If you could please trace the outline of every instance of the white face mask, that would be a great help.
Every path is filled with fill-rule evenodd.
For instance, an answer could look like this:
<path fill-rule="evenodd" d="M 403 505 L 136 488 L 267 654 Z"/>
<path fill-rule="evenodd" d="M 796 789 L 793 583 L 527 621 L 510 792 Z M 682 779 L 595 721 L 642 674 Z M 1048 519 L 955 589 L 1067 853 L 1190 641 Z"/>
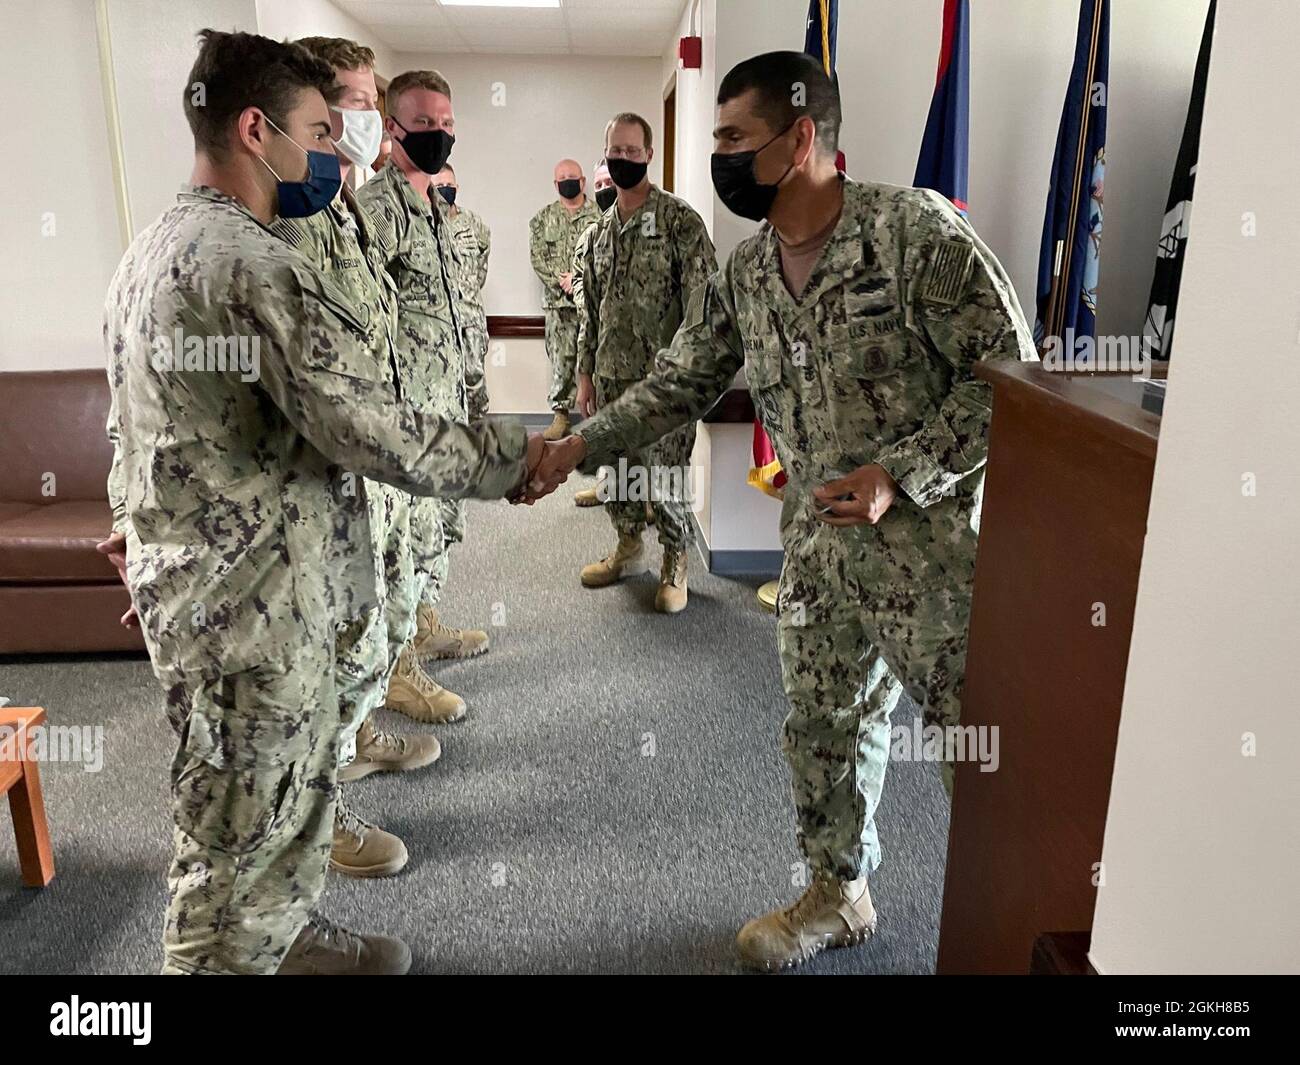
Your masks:
<path fill-rule="evenodd" d="M 370 166 L 377 157 L 383 133 L 383 121 L 379 110 L 351 110 L 334 107 L 333 110 L 341 116 L 343 129 L 341 138 L 335 142 L 336 148 L 354 164 L 361 167 Z"/>

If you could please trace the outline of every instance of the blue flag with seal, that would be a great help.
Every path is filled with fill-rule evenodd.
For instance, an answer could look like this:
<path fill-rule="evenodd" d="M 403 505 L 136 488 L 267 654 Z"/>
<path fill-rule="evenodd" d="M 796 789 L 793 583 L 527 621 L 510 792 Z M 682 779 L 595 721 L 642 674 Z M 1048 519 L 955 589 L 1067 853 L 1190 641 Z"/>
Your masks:
<path fill-rule="evenodd" d="M 1108 81 L 1109 25 L 1109 0 L 1082 0 L 1074 61 L 1058 133 L 1045 214 L 1038 274 L 1035 338 L 1041 349 L 1055 338 L 1068 358 L 1074 359 L 1081 339 L 1084 352 L 1094 351 L 1103 208 Z"/>
<path fill-rule="evenodd" d="M 913 184 L 918 187 L 933 189 L 949 199 L 964 216 L 967 211 L 969 147 L 969 0 L 945 0 L 941 44 L 935 88 L 923 137 Z"/>

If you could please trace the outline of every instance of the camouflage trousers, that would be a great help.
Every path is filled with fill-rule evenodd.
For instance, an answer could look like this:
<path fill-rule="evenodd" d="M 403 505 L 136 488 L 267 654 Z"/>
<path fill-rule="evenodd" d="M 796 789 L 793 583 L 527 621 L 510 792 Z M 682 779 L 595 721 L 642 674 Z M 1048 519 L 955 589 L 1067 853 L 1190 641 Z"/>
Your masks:
<path fill-rule="evenodd" d="M 438 605 L 449 573 L 450 551 L 453 545 L 463 542 L 465 525 L 465 499 L 446 499 L 438 501 L 438 513 L 442 539 L 442 549 L 428 567 L 427 578 L 422 585 L 419 602 L 431 609 Z"/>
<path fill-rule="evenodd" d="M 551 383 L 548 393 L 548 406 L 550 410 L 572 411 L 575 399 L 578 328 L 578 314 L 575 306 L 545 308 L 545 347 L 551 370 Z"/>
<path fill-rule="evenodd" d="M 788 553 L 782 577 L 778 638 L 783 684 L 791 708 L 783 727 L 782 744 L 791 772 L 800 846 L 812 870 L 852 880 L 877 868 L 882 856 L 874 818 L 893 749 L 890 718 L 904 689 L 920 705 L 926 726 L 958 724 L 970 605 L 970 581 L 961 577 L 940 586 L 919 589 L 900 582 L 883 582 L 866 591 L 857 585 L 840 589 L 846 608 L 836 616 L 802 616 L 791 590 L 835 579 L 834 569 L 800 573 L 800 561 Z M 951 794 L 951 764 L 944 763 L 944 784 Z"/>
<path fill-rule="evenodd" d="M 165 974 L 273 974 L 321 897 L 331 845 L 340 727 L 332 640 L 315 646 L 307 638 L 290 661 L 269 661 L 247 670 L 223 674 L 218 665 L 197 675 L 191 670 L 158 670 L 168 693 L 168 716 L 180 739 L 170 772 L 175 852 L 168 876 L 168 902 L 164 932 Z"/>
<path fill-rule="evenodd" d="M 696 423 L 690 423 L 666 435 L 636 454 L 620 458 L 627 476 L 620 478 L 618 467 L 606 479 L 602 491 L 607 494 L 604 508 L 619 535 L 640 535 L 646 527 L 645 501 L 649 499 L 659 541 L 665 550 L 680 551 L 687 549 L 694 541 L 694 527 L 691 516 L 691 492 L 682 490 L 694 482 L 688 479 L 696 433 Z M 635 383 L 596 376 L 593 380 L 598 408 L 602 408 L 611 403 Z M 652 488 L 648 496 L 638 493 L 633 487 L 638 484 Z M 675 487 L 664 492 L 653 486 L 656 480 Z M 645 479 L 638 478 L 634 471 L 639 468 L 646 470 Z"/>
<path fill-rule="evenodd" d="M 389 682 L 403 647 L 415 631 L 419 590 L 411 541 L 411 496 L 391 486 L 368 480 L 364 481 L 371 507 L 371 518 L 378 532 L 378 587 L 381 603 L 365 617 L 355 619 L 340 631 L 336 644 L 336 678 L 342 731 L 340 739 L 340 767 L 348 765 L 355 758 L 357 733 L 370 713 L 383 704 Z"/>

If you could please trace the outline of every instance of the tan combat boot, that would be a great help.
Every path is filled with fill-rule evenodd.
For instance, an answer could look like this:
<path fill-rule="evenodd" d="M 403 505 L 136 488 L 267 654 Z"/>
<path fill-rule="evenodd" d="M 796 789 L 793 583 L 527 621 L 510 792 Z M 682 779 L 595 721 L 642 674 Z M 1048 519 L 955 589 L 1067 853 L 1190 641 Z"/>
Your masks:
<path fill-rule="evenodd" d="M 593 488 L 588 488 L 576 492 L 574 496 L 574 502 L 576 506 L 585 508 L 599 506 L 604 504 L 597 489 Z"/>
<path fill-rule="evenodd" d="M 410 644 L 402 652 L 396 669 L 390 681 L 384 706 L 422 723 L 446 723 L 458 720 L 466 714 L 466 704 L 462 698 L 439 685 L 423 670 Z"/>
<path fill-rule="evenodd" d="M 571 422 L 568 411 L 556 410 L 551 424 L 542 434 L 544 439 L 548 441 L 556 441 L 568 435 L 571 428 Z"/>
<path fill-rule="evenodd" d="M 581 583 L 588 588 L 604 587 L 613 584 L 625 576 L 632 576 L 645 572 L 648 568 L 645 556 L 645 550 L 640 534 L 632 535 L 620 535 L 615 551 L 605 558 L 582 569 L 580 576 Z"/>
<path fill-rule="evenodd" d="M 794 905 L 750 921 L 738 932 L 737 943 L 742 960 L 749 966 L 771 972 L 803 963 L 825 949 L 859 944 L 874 934 L 877 926 L 877 915 L 870 898 L 865 876 L 851 882 L 819 875 Z"/>
<path fill-rule="evenodd" d="M 675 614 L 684 609 L 688 601 L 687 578 L 687 557 L 685 551 L 664 551 L 659 587 L 656 594 L 655 609 L 662 613 Z"/>
<path fill-rule="evenodd" d="M 288 951 L 278 970 L 277 975 L 405 975 L 411 967 L 412 955 L 406 944 L 397 938 L 375 935 L 368 936 L 351 933 L 317 914 L 313 914 Z"/>
<path fill-rule="evenodd" d="M 351 810 L 340 792 L 336 801 L 330 867 L 337 872 L 349 876 L 365 878 L 393 876 L 406 865 L 409 857 L 406 847 L 397 836 L 365 821 Z"/>
<path fill-rule="evenodd" d="M 415 653 L 419 658 L 460 659 L 474 657 L 489 650 L 490 639 L 486 631 L 475 629 L 467 630 L 450 628 L 441 622 L 437 610 L 423 603 L 417 609 L 417 629 L 412 645 Z"/>
<path fill-rule="evenodd" d="M 359 780 L 375 772 L 401 772 L 414 770 L 430 765 L 441 756 L 440 740 L 432 736 L 400 736 L 377 729 L 368 716 L 357 735 L 355 759 L 337 772 L 339 781 L 348 782 Z"/>

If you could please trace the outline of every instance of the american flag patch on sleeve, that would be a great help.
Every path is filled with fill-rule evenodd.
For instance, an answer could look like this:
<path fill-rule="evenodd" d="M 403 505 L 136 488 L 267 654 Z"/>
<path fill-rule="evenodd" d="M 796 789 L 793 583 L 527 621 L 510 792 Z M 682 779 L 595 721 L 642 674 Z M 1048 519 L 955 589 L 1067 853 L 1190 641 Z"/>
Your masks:
<path fill-rule="evenodd" d="M 955 305 L 964 289 L 970 272 L 974 254 L 974 246 L 966 241 L 956 240 L 941 240 L 930 263 L 921 296 L 923 300 L 940 305 Z"/>

